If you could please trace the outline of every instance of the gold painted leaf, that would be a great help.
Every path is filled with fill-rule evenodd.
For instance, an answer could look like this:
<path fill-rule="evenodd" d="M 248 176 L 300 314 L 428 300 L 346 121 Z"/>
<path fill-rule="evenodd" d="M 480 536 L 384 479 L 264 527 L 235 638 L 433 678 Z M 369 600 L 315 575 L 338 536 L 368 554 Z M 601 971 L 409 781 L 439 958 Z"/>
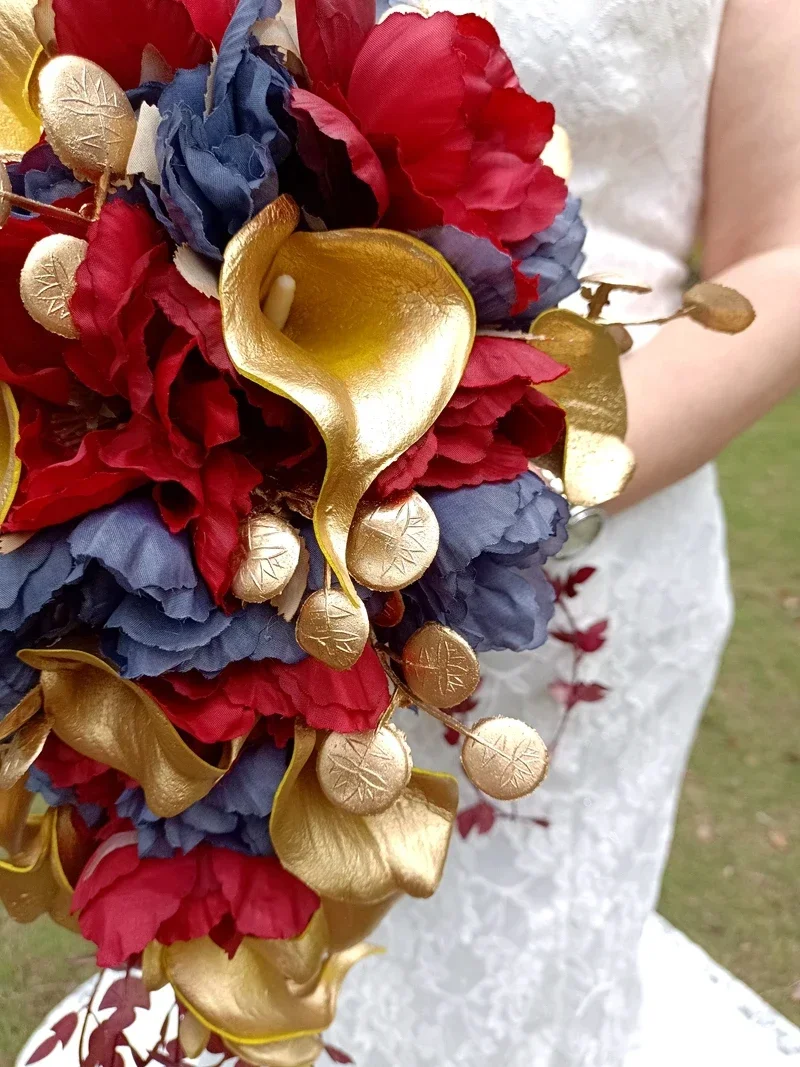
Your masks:
<path fill-rule="evenodd" d="M 244 743 L 244 738 L 227 744 L 220 767 L 207 763 L 187 746 L 159 706 L 137 685 L 121 678 L 111 666 L 89 653 L 63 649 L 25 650 L 19 653 L 20 660 L 41 672 L 40 682 L 45 711 L 57 736 L 81 754 L 125 773 L 141 784 L 149 807 L 159 817 L 167 818 L 179 814 L 206 795 L 229 769 Z"/>
<path fill-rule="evenodd" d="M 730 334 L 737 334 L 749 328 L 755 320 L 756 316 L 755 310 L 751 302 L 735 289 L 711 282 L 700 282 L 688 290 L 683 296 L 683 305 L 689 316 L 695 321 L 711 330 Z"/>
<path fill-rule="evenodd" d="M 8 860 L 0 861 L 0 899 L 11 917 L 19 923 L 28 923 L 47 913 L 60 925 L 77 932 L 78 926 L 76 918 L 70 914 L 74 883 L 87 859 L 89 850 L 96 846 L 80 842 L 73 827 L 69 809 L 49 809 L 43 817 L 33 816 L 26 825 L 26 840 L 21 851 Z"/>
<path fill-rule="evenodd" d="M 26 150 L 36 144 L 40 134 L 40 122 L 28 103 L 28 81 L 40 47 L 34 27 L 33 12 L 33 0 L 4 0 L 0 7 L 0 158 L 7 160 L 21 157 Z"/>
<path fill-rule="evenodd" d="M 624 441 L 627 430 L 627 411 L 625 394 L 620 370 L 618 346 L 605 327 L 565 310 L 555 309 L 541 314 L 530 327 L 536 348 L 569 367 L 570 372 L 555 381 L 537 384 L 536 388 L 558 404 L 565 412 L 567 426 L 564 444 L 563 470 L 554 472 L 563 478 L 566 496 L 572 505 L 593 506 L 607 502 L 620 494 L 632 476 L 635 466 L 634 457 Z"/>
<path fill-rule="evenodd" d="M 314 515 L 316 536 L 343 589 L 354 603 L 357 596 L 346 566 L 347 540 L 356 508 L 375 477 L 427 431 L 449 400 L 461 378 L 472 347 L 475 327 L 474 304 L 463 284 L 440 255 L 413 237 L 386 230 L 348 230 L 296 233 L 300 210 L 285 195 L 266 208 L 233 237 L 226 250 L 220 282 L 224 337 L 231 358 L 240 374 L 299 405 L 315 422 L 327 447 L 327 471 Z M 276 277 L 287 274 L 296 280 L 296 297 L 282 333 L 263 315 L 262 306 Z"/>
<path fill-rule="evenodd" d="M 10 509 L 19 484 L 21 472 L 21 464 L 16 455 L 16 447 L 18 439 L 18 410 L 10 387 L 5 383 L 0 383 L 0 523 L 4 521 Z"/>
<path fill-rule="evenodd" d="M 246 937 L 232 958 L 207 937 L 160 947 L 161 967 L 175 990 L 178 999 L 202 1025 L 222 1037 L 229 1046 L 253 1047 L 322 1032 L 331 1025 L 341 984 L 352 966 L 376 950 L 361 944 L 330 957 L 322 968 L 319 979 L 306 995 L 299 995 L 291 988 L 283 974 L 260 948 L 259 940 Z"/>
<path fill-rule="evenodd" d="M 20 780 L 11 788 L 0 792 L 0 848 L 12 859 L 23 849 L 26 836 L 28 814 L 32 806 L 33 796 L 25 787 L 24 781 Z"/>
<path fill-rule="evenodd" d="M 232 1054 L 239 1057 L 242 1064 L 248 1064 L 254 1067 L 313 1067 L 324 1050 L 324 1043 L 320 1035 L 306 1035 L 285 1041 L 271 1043 L 263 1045 L 238 1045 L 232 1042 L 226 1045 Z"/>
<path fill-rule="evenodd" d="M 107 172 L 113 177 L 124 177 L 137 129 L 136 117 L 124 91 L 110 75 L 92 61 L 73 56 L 58 56 L 46 63 L 38 74 L 38 103 L 41 119 L 49 142 L 61 161 L 78 176 L 95 182 Z"/>
<path fill-rule="evenodd" d="M 362 906 L 377 904 L 401 892 L 420 898 L 432 896 L 441 880 L 458 802 L 458 787 L 453 777 L 414 770 L 408 787 L 388 810 L 378 815 L 358 816 L 339 809 L 327 799 L 318 781 L 313 756 L 316 745 L 316 732 L 297 724 L 292 761 L 275 798 L 270 824 L 271 839 L 283 866 L 325 898 Z"/>

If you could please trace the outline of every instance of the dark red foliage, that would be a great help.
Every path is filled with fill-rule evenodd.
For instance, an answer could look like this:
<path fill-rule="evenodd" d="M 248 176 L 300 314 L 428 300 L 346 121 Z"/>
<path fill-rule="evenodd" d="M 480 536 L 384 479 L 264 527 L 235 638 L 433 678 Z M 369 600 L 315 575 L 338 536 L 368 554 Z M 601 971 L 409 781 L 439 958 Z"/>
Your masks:
<path fill-rule="evenodd" d="M 494 826 L 497 816 L 496 808 L 487 801 L 480 801 L 471 807 L 460 811 L 457 816 L 457 826 L 460 836 L 466 839 L 473 830 L 480 835 L 489 833 Z"/>
<path fill-rule="evenodd" d="M 329 1045 L 325 1045 L 325 1051 L 330 1059 L 335 1063 L 340 1064 L 354 1064 L 355 1062 L 347 1053 L 339 1049 Z"/>
<path fill-rule="evenodd" d="M 606 687 L 598 683 L 572 683 L 562 680 L 558 680 L 550 684 L 549 691 L 555 700 L 564 707 L 565 711 L 571 711 L 578 703 L 595 703 L 604 700 L 609 691 Z"/>
<path fill-rule="evenodd" d="M 578 630 L 555 630 L 550 632 L 552 637 L 564 643 L 572 645 L 581 652 L 589 654 L 599 651 L 604 645 L 606 641 L 605 633 L 608 627 L 608 621 L 599 621 L 584 631 Z"/>
<path fill-rule="evenodd" d="M 590 579 L 596 573 L 596 568 L 590 566 L 586 566 L 571 572 L 563 579 L 556 577 L 551 579 L 556 595 L 557 600 L 562 597 L 573 598 L 579 595 L 579 587 Z"/>
<path fill-rule="evenodd" d="M 58 1047 L 65 1047 L 75 1031 L 78 1021 L 78 1014 L 70 1013 L 52 1025 L 50 1034 L 32 1054 L 27 1061 L 27 1065 L 32 1065 L 46 1058 Z"/>

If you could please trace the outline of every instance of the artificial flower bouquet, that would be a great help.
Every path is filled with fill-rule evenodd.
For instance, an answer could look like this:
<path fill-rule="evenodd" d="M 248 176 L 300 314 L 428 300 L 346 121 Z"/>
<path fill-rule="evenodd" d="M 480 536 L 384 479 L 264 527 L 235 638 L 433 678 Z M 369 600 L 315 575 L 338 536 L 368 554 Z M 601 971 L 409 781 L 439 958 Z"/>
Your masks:
<path fill-rule="evenodd" d="M 95 943 L 101 967 L 140 969 L 150 990 L 171 982 L 181 1009 L 180 1038 L 186 1056 L 212 1047 L 247 1064 L 304 1066 L 317 1060 L 345 973 L 370 951 L 366 938 L 402 894 L 426 898 L 438 887 L 459 802 L 454 778 L 414 767 L 402 716 L 424 712 L 461 736 L 464 773 L 491 798 L 510 802 L 533 791 L 547 774 L 548 750 L 532 725 L 509 718 L 465 720 L 452 714 L 477 692 L 480 651 L 533 649 L 544 642 L 556 595 L 542 565 L 564 547 L 571 507 L 593 507 L 619 493 L 632 473 L 619 362 L 626 332 L 601 320 L 615 283 L 579 277 L 585 228 L 567 186 L 568 152 L 551 107 L 524 93 L 490 23 L 474 15 L 393 13 L 376 25 L 373 0 L 116 0 L 3 0 L 1 112 L 6 164 L 0 172 L 0 390 L 0 844 L 0 895 L 11 917 L 26 923 L 45 913 Z M 736 293 L 700 285 L 678 311 L 719 329 L 743 329 L 752 312 Z M 121 1032 L 95 1040 L 85 1027 L 81 1063 L 114 1063 Z M 589 305 L 584 317 L 555 306 L 580 288 Z"/>

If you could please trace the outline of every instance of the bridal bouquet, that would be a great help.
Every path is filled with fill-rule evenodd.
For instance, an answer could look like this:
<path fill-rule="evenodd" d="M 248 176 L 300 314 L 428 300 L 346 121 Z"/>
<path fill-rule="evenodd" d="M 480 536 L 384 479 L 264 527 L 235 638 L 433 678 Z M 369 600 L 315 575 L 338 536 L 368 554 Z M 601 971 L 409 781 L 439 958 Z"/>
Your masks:
<path fill-rule="evenodd" d="M 614 283 L 585 279 L 586 317 L 554 307 L 578 288 L 584 227 L 565 183 L 568 151 L 551 106 L 524 93 L 490 23 L 474 15 L 393 13 L 376 26 L 372 0 L 236 0 L 39 0 L 32 13 L 22 0 L 3 6 L 1 105 L 7 164 L 0 172 L 0 518 L 0 845 L 0 895 L 11 917 L 26 923 L 45 913 L 95 943 L 101 967 L 139 967 L 150 990 L 171 982 L 181 1009 L 180 1042 L 190 1057 L 209 1047 L 254 1065 L 307 1065 L 317 1060 L 345 973 L 371 950 L 364 940 L 402 894 L 426 898 L 438 887 L 457 810 L 458 788 L 452 777 L 414 768 L 401 717 L 427 713 L 463 736 L 463 770 L 478 788 L 502 802 L 528 795 L 545 778 L 548 751 L 532 726 L 509 718 L 483 719 L 469 729 L 451 714 L 477 691 L 480 651 L 533 649 L 544 642 L 556 595 L 541 566 L 564 546 L 571 507 L 594 507 L 621 491 L 632 472 L 619 363 L 625 332 L 600 320 Z M 698 286 L 678 312 L 731 331 L 746 326 L 747 304 L 730 291 Z M 115 1044 L 98 1028 L 81 1063 L 116 1064 Z"/>

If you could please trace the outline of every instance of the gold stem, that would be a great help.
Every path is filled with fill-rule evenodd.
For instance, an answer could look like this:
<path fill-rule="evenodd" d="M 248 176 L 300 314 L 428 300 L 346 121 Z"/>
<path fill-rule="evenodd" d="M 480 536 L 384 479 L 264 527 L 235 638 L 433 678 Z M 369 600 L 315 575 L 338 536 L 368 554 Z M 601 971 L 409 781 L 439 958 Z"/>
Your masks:
<path fill-rule="evenodd" d="M 419 699 L 400 679 L 391 666 L 388 657 L 384 653 L 381 657 L 386 674 L 396 687 L 396 692 L 400 692 L 404 703 L 418 708 L 456 732 L 461 736 L 468 738 L 506 759 L 507 755 L 497 748 L 472 732 L 455 718 L 444 711 L 427 704 Z"/>
<path fill-rule="evenodd" d="M 95 188 L 95 196 L 93 221 L 96 221 L 99 217 L 102 209 L 106 202 L 109 192 L 111 175 L 110 170 L 106 168 Z"/>
<path fill-rule="evenodd" d="M 78 213 L 66 208 L 61 208 L 54 205 L 46 204 L 6 191 L 0 191 L 0 198 L 14 205 L 38 214 L 72 222 L 80 222 L 85 224 L 89 221 Z"/>

